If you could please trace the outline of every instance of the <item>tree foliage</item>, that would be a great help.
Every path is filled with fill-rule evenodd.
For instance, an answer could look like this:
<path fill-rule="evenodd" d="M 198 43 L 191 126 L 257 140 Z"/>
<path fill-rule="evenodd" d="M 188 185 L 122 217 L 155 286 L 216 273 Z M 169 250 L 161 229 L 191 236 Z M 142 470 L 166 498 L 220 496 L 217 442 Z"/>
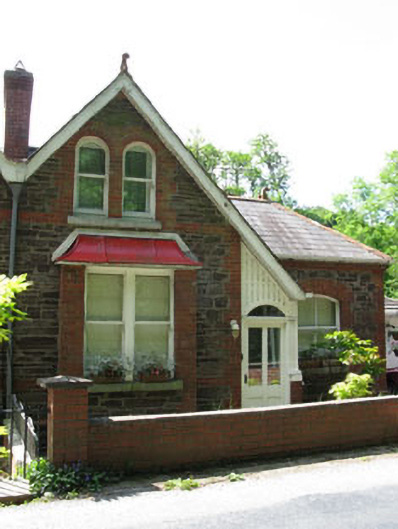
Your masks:
<path fill-rule="evenodd" d="M 335 197 L 334 202 L 336 213 L 336 223 L 335 228 L 359 241 L 379 250 L 391 256 L 393 260 L 387 272 L 385 283 L 387 296 L 398 297 L 398 240 L 397 236 L 398 220 L 398 150 L 387 155 L 387 163 L 376 181 L 371 183 L 361 178 L 355 179 L 352 191 L 346 194 L 341 194 Z"/>
<path fill-rule="evenodd" d="M 9 330 L 5 326 L 10 322 L 22 320 L 26 318 L 26 313 L 17 308 L 16 303 L 16 295 L 24 291 L 32 284 L 26 280 L 26 274 L 9 278 L 4 275 L 0 275 L 0 342 L 9 340 Z"/>
<path fill-rule="evenodd" d="M 212 179 L 223 189 L 228 193 L 237 196 L 258 196 L 262 189 L 266 188 L 270 199 L 291 207 L 295 204 L 289 193 L 290 177 L 290 166 L 287 157 L 279 152 L 277 143 L 267 134 L 260 134 L 250 142 L 250 146 L 246 152 L 238 151 L 224 151 L 217 148 L 202 137 L 198 131 L 188 141 L 187 146 Z"/>
<path fill-rule="evenodd" d="M 386 274 L 385 283 L 386 295 L 393 297 L 398 297 L 398 160 L 398 151 L 394 151 L 387 155 L 387 162 L 384 168 L 376 180 L 372 182 L 368 182 L 362 178 L 354 178 L 352 190 L 347 193 L 336 195 L 333 200 L 333 211 L 320 207 L 307 208 L 301 207 L 296 210 L 324 225 L 333 228 L 373 248 L 380 250 L 393 258 Z"/>

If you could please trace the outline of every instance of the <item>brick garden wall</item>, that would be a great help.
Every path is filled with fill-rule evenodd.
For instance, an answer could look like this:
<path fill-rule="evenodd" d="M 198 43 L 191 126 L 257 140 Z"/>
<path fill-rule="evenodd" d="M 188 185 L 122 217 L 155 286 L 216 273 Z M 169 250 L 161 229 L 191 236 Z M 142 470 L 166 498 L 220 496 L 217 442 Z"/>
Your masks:
<path fill-rule="evenodd" d="M 340 329 L 352 329 L 360 338 L 373 340 L 379 347 L 380 354 L 385 357 L 385 332 L 383 278 L 384 268 L 379 266 L 368 266 L 357 264 L 337 263 L 322 263 L 285 261 L 281 263 L 305 292 L 328 296 L 339 301 L 340 321 Z M 316 365 L 312 361 L 300 360 L 300 368 L 303 373 L 303 399 L 307 402 L 316 401 L 322 398 L 327 398 L 328 390 L 333 383 L 344 378 L 347 370 L 336 361 L 327 360 Z"/>
<path fill-rule="evenodd" d="M 119 96 L 91 120 L 30 177 L 21 195 L 17 236 L 16 273 L 27 272 L 34 285 L 21 298 L 21 307 L 28 312 L 30 320 L 15 326 L 15 388 L 17 392 L 34 390 L 36 378 L 54 375 L 62 367 L 63 374 L 79 374 L 82 321 L 78 322 L 76 315 L 81 315 L 83 285 L 72 282 L 70 286 L 77 294 L 68 293 L 69 286 L 60 281 L 61 267 L 52 264 L 51 254 L 76 227 L 68 224 L 68 215 L 73 215 L 73 202 L 75 145 L 82 136 L 97 136 L 106 142 L 110 151 L 109 197 L 109 216 L 116 218 L 122 216 L 122 164 L 124 148 L 133 141 L 144 141 L 156 152 L 157 175 L 156 196 L 157 208 L 156 219 L 162 223 L 162 231 L 178 233 L 205 266 L 196 273 L 195 285 L 196 301 L 195 312 L 184 304 L 180 319 L 176 319 L 176 355 L 180 364 L 177 369 L 184 378 L 185 410 L 188 402 L 200 409 L 218 409 L 226 405 L 240 406 L 240 342 L 232 340 L 229 321 L 240 317 L 240 240 L 238 235 L 153 132 L 143 119 L 131 106 L 123 96 Z M 8 264 L 8 240 L 11 206 L 11 196 L 4 181 L 0 182 L 0 271 L 6 271 Z M 182 290 L 178 291 L 178 271 L 176 277 L 176 310 L 179 300 L 187 298 Z M 187 336 L 194 330 L 194 344 Z M 127 413 L 139 411 L 135 405 Z M 197 319 L 196 332 L 191 325 Z M 199 384 L 191 384 L 196 375 Z M 192 363 L 192 354 L 198 359 Z"/>
<path fill-rule="evenodd" d="M 326 450 L 333 450 L 394 442 L 398 440 L 398 396 L 336 402 L 320 403 L 262 409 L 240 410 L 161 416 L 131 417 L 110 417 L 106 419 L 94 419 L 89 422 L 88 439 L 88 458 L 91 463 L 99 465 L 109 465 L 126 470 L 139 471 L 179 468 L 191 468 L 196 465 L 205 464 L 227 460 L 240 460 L 263 457 L 282 456 Z"/>

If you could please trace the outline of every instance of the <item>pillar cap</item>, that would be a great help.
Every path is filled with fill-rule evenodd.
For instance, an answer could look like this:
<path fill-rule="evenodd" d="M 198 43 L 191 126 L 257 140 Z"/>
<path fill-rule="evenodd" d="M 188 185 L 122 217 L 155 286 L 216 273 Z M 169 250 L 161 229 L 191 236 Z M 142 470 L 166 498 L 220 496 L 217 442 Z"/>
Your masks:
<path fill-rule="evenodd" d="M 80 377 L 59 375 L 54 377 L 42 378 L 37 378 L 37 384 L 41 387 L 46 389 L 49 388 L 53 388 L 57 389 L 61 388 L 76 389 L 81 389 L 90 386 L 93 382 L 92 380 Z"/>

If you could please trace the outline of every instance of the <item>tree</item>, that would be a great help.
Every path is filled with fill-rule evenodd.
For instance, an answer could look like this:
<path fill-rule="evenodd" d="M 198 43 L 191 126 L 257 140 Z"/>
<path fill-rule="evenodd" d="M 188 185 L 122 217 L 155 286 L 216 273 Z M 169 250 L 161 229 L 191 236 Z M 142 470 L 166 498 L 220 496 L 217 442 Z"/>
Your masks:
<path fill-rule="evenodd" d="M 228 193 L 239 196 L 243 195 L 258 196 L 262 189 L 266 188 L 270 199 L 291 207 L 296 204 L 289 194 L 290 177 L 288 159 L 278 151 L 278 144 L 272 140 L 268 134 L 260 134 L 250 142 L 250 148 L 247 152 L 237 151 L 223 151 L 205 140 L 197 130 L 188 141 L 187 146 L 212 179 L 223 189 Z"/>
<path fill-rule="evenodd" d="M 251 153 L 254 162 L 254 166 L 258 169 L 250 178 L 250 185 L 253 195 L 265 186 L 269 189 L 269 195 L 270 199 L 286 205 L 293 206 L 295 203 L 289 195 L 290 176 L 289 171 L 290 162 L 285 155 L 280 154 L 277 143 L 267 134 L 259 134 L 251 143 L 252 148 Z"/>
<path fill-rule="evenodd" d="M 222 164 L 223 152 L 210 143 L 205 140 L 201 135 L 199 131 L 195 131 L 187 143 L 187 147 L 213 180 L 218 183 L 221 177 L 220 174 L 220 169 Z"/>
<path fill-rule="evenodd" d="M 16 307 L 16 295 L 26 290 L 31 284 L 31 283 L 26 280 L 26 274 L 9 278 L 4 275 L 0 275 L 0 343 L 9 339 L 10 330 L 5 326 L 10 322 L 22 320 L 26 318 L 26 313 Z"/>
<path fill-rule="evenodd" d="M 391 256 L 393 260 L 386 273 L 385 285 L 387 296 L 398 297 L 398 240 L 397 236 L 398 222 L 398 151 L 394 151 L 387 155 L 387 163 L 375 182 L 370 183 L 361 178 L 356 178 L 351 192 L 338 195 L 334 198 L 335 220 L 334 228 L 351 237 Z"/>

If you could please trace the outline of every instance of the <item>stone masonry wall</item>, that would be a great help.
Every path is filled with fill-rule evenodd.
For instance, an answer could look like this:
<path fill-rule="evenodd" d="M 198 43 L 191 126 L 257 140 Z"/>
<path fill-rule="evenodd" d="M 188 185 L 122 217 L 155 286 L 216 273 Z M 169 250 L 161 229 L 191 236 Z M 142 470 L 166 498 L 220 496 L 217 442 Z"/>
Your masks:
<path fill-rule="evenodd" d="M 341 330 L 349 329 L 354 331 L 360 338 L 373 340 L 375 344 L 379 346 L 380 353 L 385 357 L 385 336 L 384 307 L 383 278 L 384 268 L 375 266 L 368 266 L 357 264 L 315 263 L 284 261 L 283 265 L 289 273 L 299 284 L 305 292 L 328 296 L 337 300 L 339 304 Z M 336 360 L 327 360 L 321 361 L 316 365 L 310 361 L 300 360 L 300 368 L 303 372 L 304 390 L 304 402 L 328 398 L 328 390 L 333 383 L 343 379 L 346 374 L 346 368 L 342 367 Z"/>
<path fill-rule="evenodd" d="M 162 223 L 162 231 L 178 233 L 203 264 L 203 268 L 197 272 L 196 300 L 197 333 L 195 337 L 198 349 L 192 352 L 197 356 L 197 382 L 197 405 L 201 410 L 240 405 L 240 345 L 231 336 L 229 321 L 240 317 L 240 240 L 238 235 L 163 144 L 148 125 L 123 96 L 119 95 L 91 120 L 30 177 L 21 195 L 16 262 L 16 273 L 27 272 L 34 285 L 21 298 L 21 307 L 29 313 L 30 320 L 15 326 L 15 387 L 17 391 L 34 390 L 36 377 L 53 375 L 57 372 L 59 345 L 60 266 L 52 263 L 51 254 L 76 227 L 68 224 L 68 216 L 73 214 L 75 147 L 80 138 L 86 136 L 97 136 L 107 143 L 110 153 L 109 190 L 109 216 L 116 218 L 122 216 L 122 174 L 123 150 L 133 141 L 142 141 L 151 146 L 156 155 L 157 174 L 156 191 L 156 219 Z M 0 182 L 0 246 L 6 250 L 0 256 L 0 266 L 8 264 L 7 237 L 11 206 L 10 195 L 4 183 Z"/>

